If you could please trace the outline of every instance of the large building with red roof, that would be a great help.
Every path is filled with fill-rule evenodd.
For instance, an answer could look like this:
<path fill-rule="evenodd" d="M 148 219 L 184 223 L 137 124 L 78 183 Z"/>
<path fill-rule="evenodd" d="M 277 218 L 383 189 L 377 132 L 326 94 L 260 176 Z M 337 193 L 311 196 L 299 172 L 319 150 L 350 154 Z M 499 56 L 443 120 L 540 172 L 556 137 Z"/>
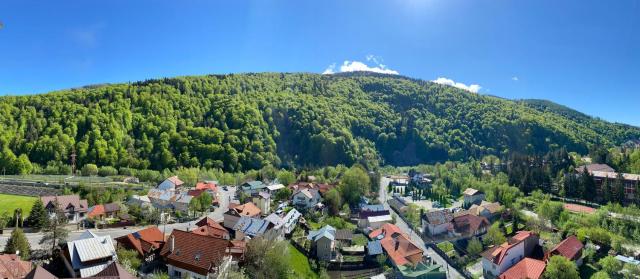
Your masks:
<path fill-rule="evenodd" d="M 212 237 L 179 230 L 174 230 L 161 250 L 160 255 L 164 258 L 168 268 L 168 273 L 171 278 L 183 278 L 187 277 L 197 279 L 204 279 L 210 276 L 214 277 L 225 270 L 228 266 L 227 262 L 233 260 L 228 249 L 235 246 L 228 240 Z"/>
<path fill-rule="evenodd" d="M 7 279 L 18 279 L 23 278 L 31 271 L 32 267 L 32 263 L 28 261 L 21 260 L 19 256 L 15 254 L 0 254 L 0 278 Z"/>
<path fill-rule="evenodd" d="M 524 258 L 533 255 L 535 249 L 539 244 L 539 238 L 536 233 L 529 231 L 520 231 L 508 241 L 500 245 L 490 248 L 482 253 L 483 276 L 486 278 L 495 278 L 513 266 Z"/>
<path fill-rule="evenodd" d="M 149 263 L 155 260 L 165 242 L 164 234 L 156 226 L 152 226 L 139 231 L 122 236 L 115 239 L 117 247 L 121 247 L 127 249 L 131 249 L 137 251 L 140 258 L 144 260 L 145 263 Z"/>

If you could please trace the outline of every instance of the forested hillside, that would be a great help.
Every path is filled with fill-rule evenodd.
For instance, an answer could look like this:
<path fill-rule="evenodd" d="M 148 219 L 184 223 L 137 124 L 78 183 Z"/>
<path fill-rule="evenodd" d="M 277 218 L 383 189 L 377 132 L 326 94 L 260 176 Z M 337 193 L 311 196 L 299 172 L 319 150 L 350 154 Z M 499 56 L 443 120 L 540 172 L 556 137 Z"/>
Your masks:
<path fill-rule="evenodd" d="M 529 153 L 543 153 L 560 146 L 566 146 L 567 150 L 585 153 L 589 145 L 597 143 L 605 145 L 618 144 L 630 138 L 640 138 L 640 128 L 609 123 L 586 116 L 577 117 L 559 110 L 529 102 L 513 101 L 466 92 L 455 88 L 403 77 L 360 73 L 331 75 L 263 73 L 202 76 L 161 79 L 127 84 L 101 85 L 37 95 L 0 98 L 0 145 L 2 149 L 0 164 L 8 173 L 28 172 L 32 162 L 41 166 L 68 164 L 73 148 L 77 155 L 77 164 L 94 163 L 101 166 L 162 169 L 182 166 L 216 168 L 233 171 L 257 168 L 270 164 L 276 166 L 312 166 L 360 163 L 367 165 L 385 164 L 404 165 L 449 160 L 462 160 L 487 154 L 504 155 L 514 152 Z"/>

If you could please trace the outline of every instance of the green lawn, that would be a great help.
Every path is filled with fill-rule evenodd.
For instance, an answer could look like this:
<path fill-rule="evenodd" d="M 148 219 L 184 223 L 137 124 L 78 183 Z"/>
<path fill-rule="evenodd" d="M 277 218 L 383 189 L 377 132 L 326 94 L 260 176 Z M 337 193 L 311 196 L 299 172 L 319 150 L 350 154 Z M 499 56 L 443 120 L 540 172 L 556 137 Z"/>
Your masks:
<path fill-rule="evenodd" d="M 30 211 L 33 204 L 37 198 L 32 196 L 24 196 L 14 195 L 0 194 L 0 214 L 6 212 L 11 215 L 16 208 L 22 208 L 24 217 L 26 217 Z"/>
<path fill-rule="evenodd" d="M 294 271 L 298 276 L 298 278 L 318 278 L 318 275 L 312 270 L 307 257 L 303 254 L 296 248 L 289 243 L 289 249 L 291 257 L 291 264 Z"/>

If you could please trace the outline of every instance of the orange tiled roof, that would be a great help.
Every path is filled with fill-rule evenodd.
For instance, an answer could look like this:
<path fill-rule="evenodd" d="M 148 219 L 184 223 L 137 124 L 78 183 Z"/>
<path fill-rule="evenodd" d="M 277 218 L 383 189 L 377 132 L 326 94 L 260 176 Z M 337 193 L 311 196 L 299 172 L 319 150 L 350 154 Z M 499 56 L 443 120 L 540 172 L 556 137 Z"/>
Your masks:
<path fill-rule="evenodd" d="M 138 253 L 143 256 L 152 249 L 157 249 L 161 247 L 164 243 L 164 235 L 156 226 L 152 226 L 142 230 L 114 239 L 119 243 L 127 244 L 127 242 L 132 246 L 133 246 Z"/>
<path fill-rule="evenodd" d="M 247 203 L 237 206 L 233 207 L 241 216 L 245 216 L 254 217 L 260 215 L 261 211 L 256 205 L 251 202 L 247 202 Z"/>
<path fill-rule="evenodd" d="M 96 205 L 90 209 L 90 212 L 86 215 L 90 218 L 96 217 L 101 215 L 105 214 L 105 210 L 104 205 L 100 204 L 98 205 Z"/>
<path fill-rule="evenodd" d="M 541 278 L 543 272 L 546 267 L 546 262 L 530 258 L 525 258 L 507 270 L 499 276 L 499 279 L 536 279 Z"/>
<path fill-rule="evenodd" d="M 198 182 L 196 185 L 196 189 L 199 190 L 206 190 L 217 191 L 217 187 L 215 183 L 211 182 Z"/>
<path fill-rule="evenodd" d="M 407 235 L 400 230 L 397 226 L 388 223 L 383 225 L 383 227 L 370 233 L 370 238 L 376 238 L 380 235 L 385 235 L 380 241 L 381 245 L 396 266 L 400 266 L 408 264 L 414 265 L 418 264 L 422 257 L 423 250 L 411 241 Z M 420 254 L 419 258 L 414 256 Z"/>
<path fill-rule="evenodd" d="M 519 231 L 511 240 L 500 245 L 485 251 L 482 255 L 486 258 L 490 260 L 494 263 L 500 265 L 505 256 L 510 249 L 514 247 L 521 242 L 534 235 L 536 233 L 529 231 Z"/>
<path fill-rule="evenodd" d="M 4 278 L 13 279 L 23 278 L 31 271 L 32 263 L 28 261 L 21 260 L 19 256 L 15 254 L 0 254 L 0 278 Z"/>

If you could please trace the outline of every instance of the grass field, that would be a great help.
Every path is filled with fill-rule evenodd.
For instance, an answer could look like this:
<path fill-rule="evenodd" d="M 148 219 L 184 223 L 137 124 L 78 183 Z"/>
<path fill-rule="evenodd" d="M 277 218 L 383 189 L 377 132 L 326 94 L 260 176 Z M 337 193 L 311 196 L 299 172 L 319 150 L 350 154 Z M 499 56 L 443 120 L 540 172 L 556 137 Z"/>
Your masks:
<path fill-rule="evenodd" d="M 26 217 L 30 211 L 34 201 L 38 198 L 30 196 L 8 195 L 4 194 L 0 194 L 0 214 L 6 212 L 11 215 L 16 208 L 22 208 L 24 217 Z"/>
<path fill-rule="evenodd" d="M 291 264 L 295 273 L 301 278 L 318 278 L 318 275 L 312 270 L 307 257 L 303 254 L 296 248 L 289 243 L 289 249 L 291 257 Z"/>

